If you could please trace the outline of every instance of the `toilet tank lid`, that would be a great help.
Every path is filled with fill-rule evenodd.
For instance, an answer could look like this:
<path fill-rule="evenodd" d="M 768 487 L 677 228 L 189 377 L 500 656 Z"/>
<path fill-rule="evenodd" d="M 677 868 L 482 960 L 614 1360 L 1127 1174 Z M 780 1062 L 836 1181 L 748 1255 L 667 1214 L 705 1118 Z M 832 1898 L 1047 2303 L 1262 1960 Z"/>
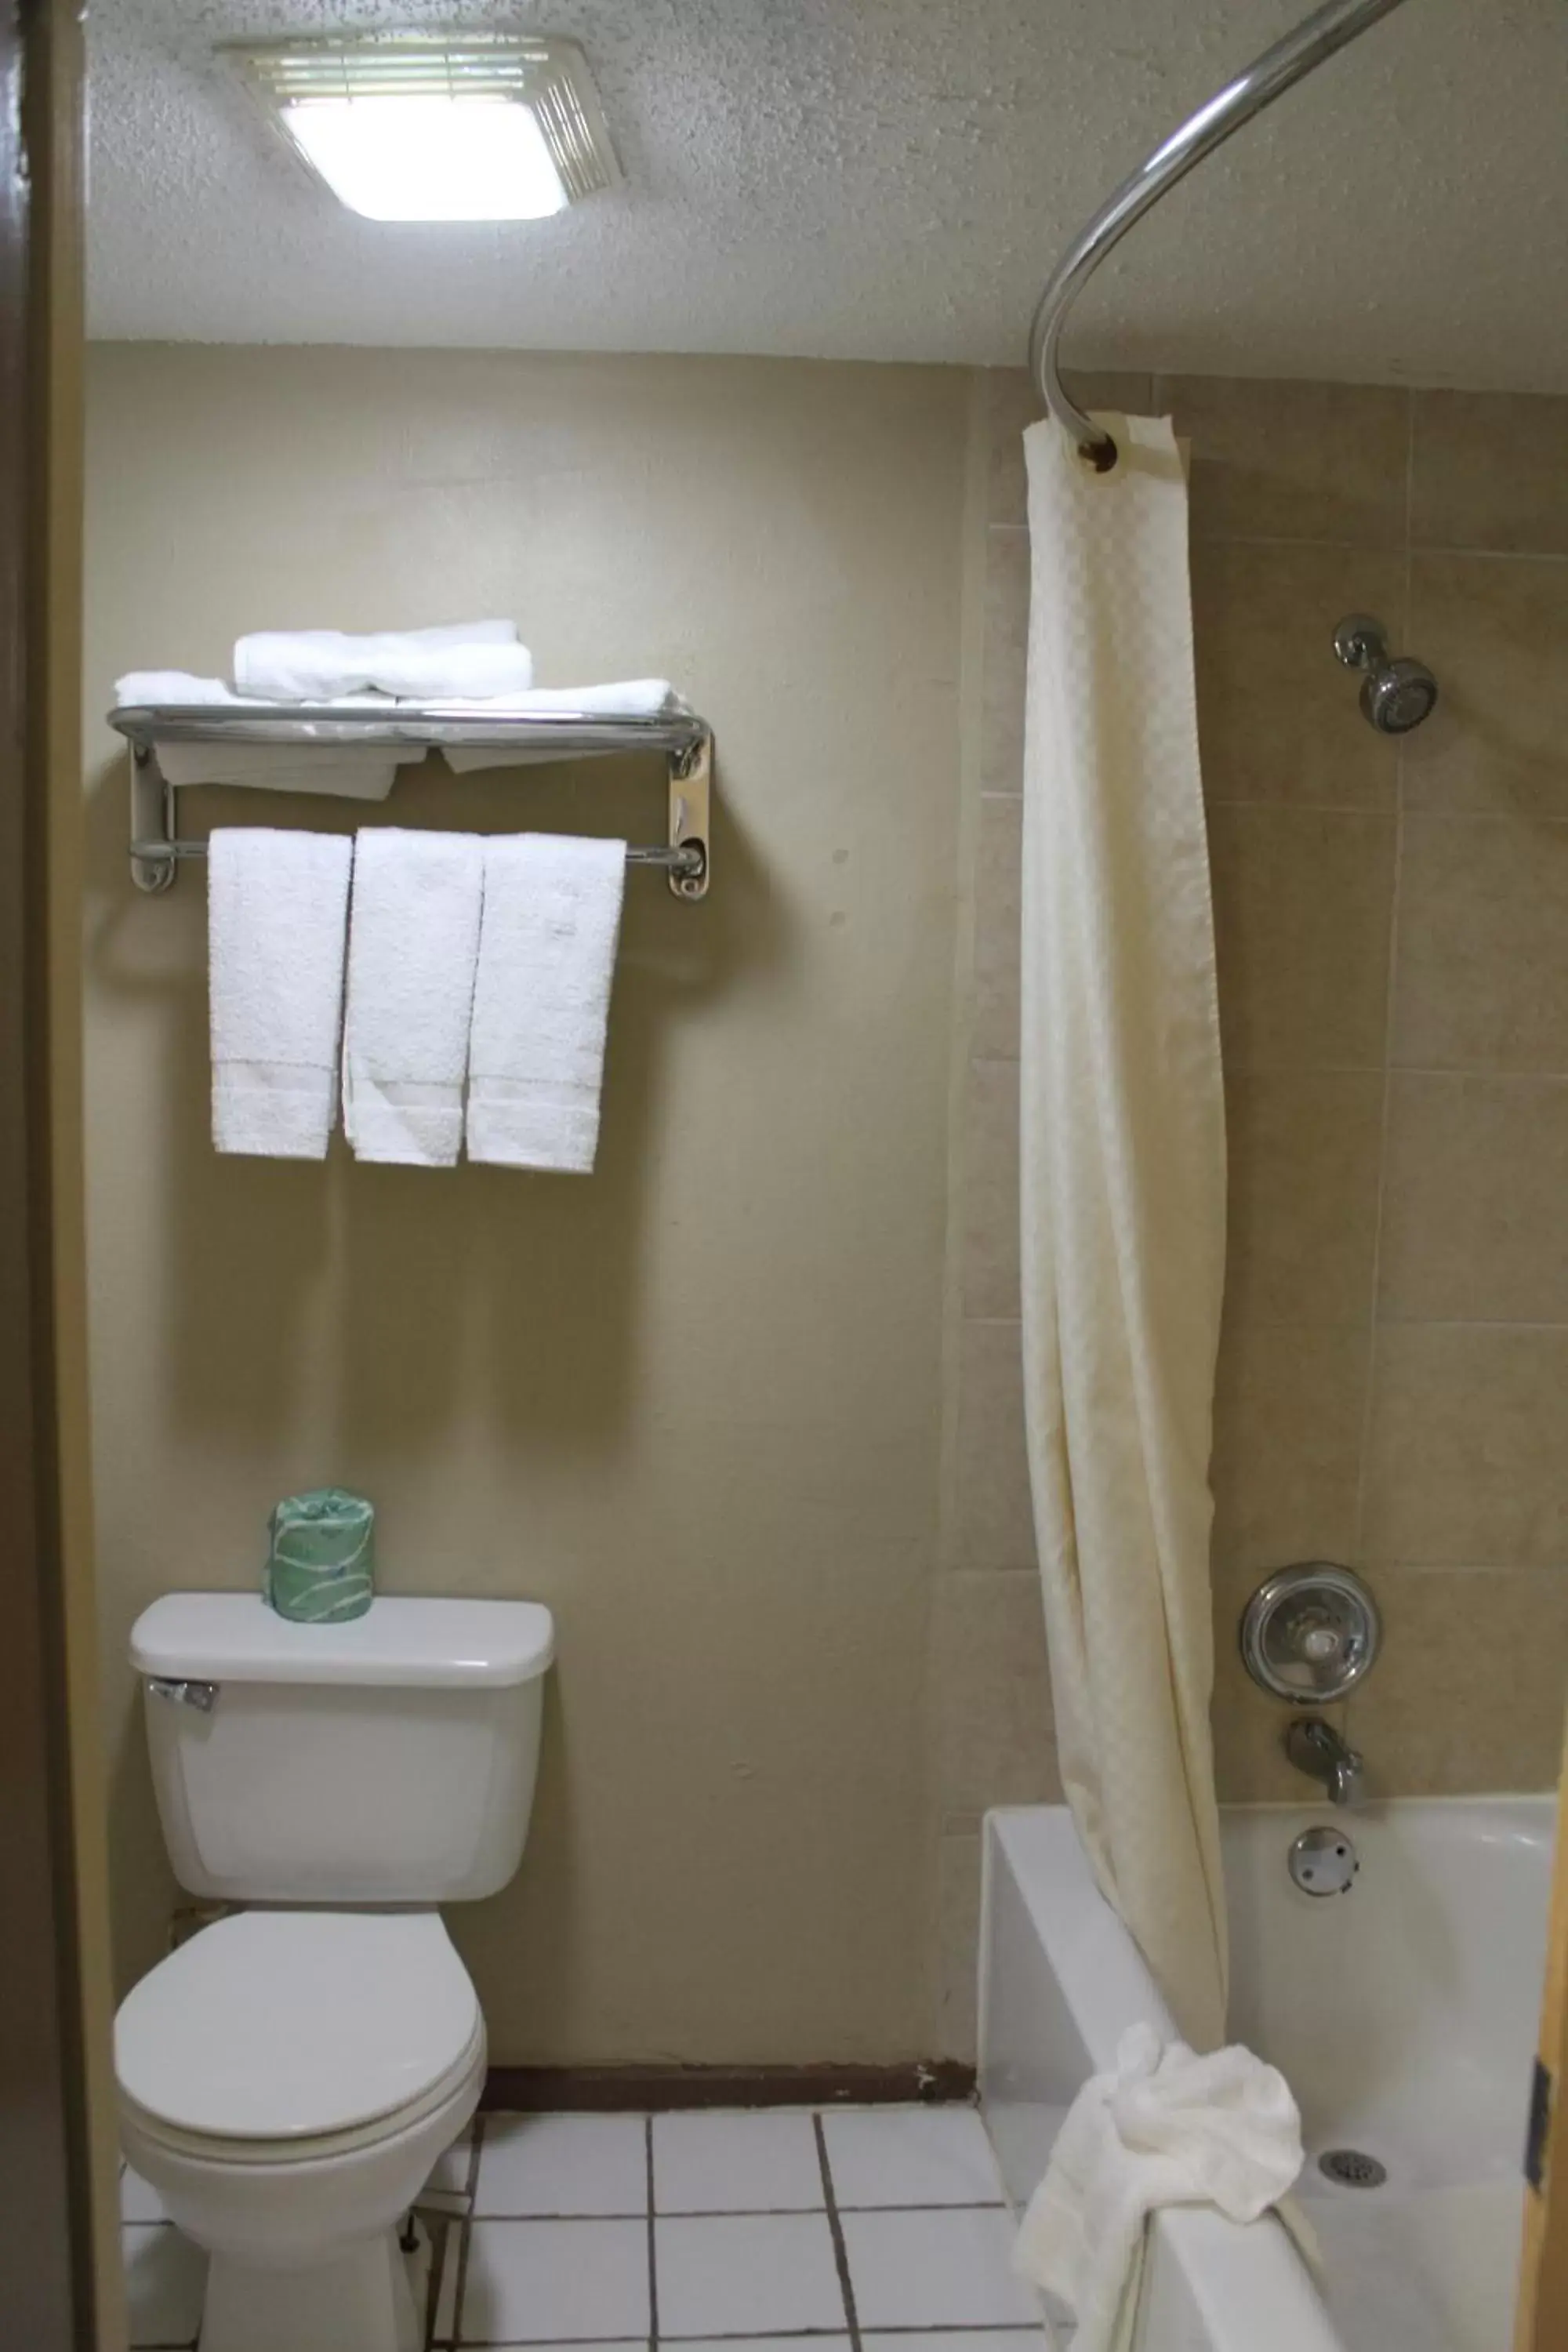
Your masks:
<path fill-rule="evenodd" d="M 554 1623 L 547 1607 L 529 1601 L 378 1597 L 364 1616 L 342 1624 L 300 1624 L 281 1618 L 253 1593 L 183 1592 L 164 1595 L 141 1614 L 131 1631 L 130 1661 L 139 1675 L 190 1681 L 431 1687 L 495 1687 L 519 1685 L 542 1675 L 554 1657 Z"/>

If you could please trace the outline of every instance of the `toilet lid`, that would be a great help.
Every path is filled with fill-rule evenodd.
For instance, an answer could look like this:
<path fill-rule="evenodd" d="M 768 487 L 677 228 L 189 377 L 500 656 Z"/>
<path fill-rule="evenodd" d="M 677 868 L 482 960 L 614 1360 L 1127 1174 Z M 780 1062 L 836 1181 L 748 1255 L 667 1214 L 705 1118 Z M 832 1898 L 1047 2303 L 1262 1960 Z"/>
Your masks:
<path fill-rule="evenodd" d="M 458 2063 L 472 2041 L 480 2015 L 473 1987 L 437 1913 L 254 1912 L 219 1921 L 181 1947 L 133 1988 L 116 2021 L 116 2070 L 121 2091 L 152 2116 L 205 2137 L 258 2140 L 330 2134 L 373 2121 L 416 2100 Z"/>

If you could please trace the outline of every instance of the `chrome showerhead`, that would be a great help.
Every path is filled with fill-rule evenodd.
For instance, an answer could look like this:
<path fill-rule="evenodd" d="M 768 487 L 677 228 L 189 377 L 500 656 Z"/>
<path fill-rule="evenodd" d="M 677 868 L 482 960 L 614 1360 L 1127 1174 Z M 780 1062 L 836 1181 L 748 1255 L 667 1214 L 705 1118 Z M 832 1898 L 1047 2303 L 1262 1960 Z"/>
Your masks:
<path fill-rule="evenodd" d="M 1383 624 L 1369 614 L 1354 614 L 1340 621 L 1333 634 L 1333 650 L 1342 665 L 1364 672 L 1360 699 L 1363 717 L 1380 732 L 1396 736 L 1411 731 L 1430 715 L 1439 695 L 1436 681 L 1427 666 L 1412 657 L 1391 657 Z"/>

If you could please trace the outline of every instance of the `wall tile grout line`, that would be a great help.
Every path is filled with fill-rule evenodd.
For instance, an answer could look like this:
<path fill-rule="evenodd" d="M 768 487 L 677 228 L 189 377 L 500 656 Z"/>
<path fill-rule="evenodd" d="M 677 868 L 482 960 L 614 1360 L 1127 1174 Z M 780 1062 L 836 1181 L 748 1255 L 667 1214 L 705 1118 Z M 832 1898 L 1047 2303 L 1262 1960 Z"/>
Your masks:
<path fill-rule="evenodd" d="M 1385 1331 L 1392 1329 L 1434 1331 L 1462 1330 L 1466 1331 L 1562 1333 L 1568 1330 L 1568 1321 L 1518 1318 L 1391 1315 L 1384 1315 L 1379 1318 L 1380 1328 Z"/>
<path fill-rule="evenodd" d="M 1433 1562 L 1417 1558 L 1379 1554 L 1371 1564 L 1376 1573 L 1396 1573 L 1435 1579 L 1461 1576 L 1515 1577 L 1559 1579 L 1568 1577 L 1568 1561 L 1559 1559 L 1521 1561 L 1517 1559 L 1496 1560 L 1466 1559 L 1460 1561 Z"/>
<path fill-rule="evenodd" d="M 1392 824 L 1397 814 L 1393 800 L 1368 800 L 1340 803 L 1317 799 L 1296 793 L 1250 794 L 1217 789 L 1205 793 L 1205 806 L 1210 810 L 1247 809 L 1277 812 L 1286 816 L 1384 821 Z"/>
<path fill-rule="evenodd" d="M 1409 537 L 1366 539 L 1261 532 L 1235 530 L 1195 535 L 1191 543 L 1195 547 L 1215 548 L 1300 549 L 1364 557 L 1399 555 L 1466 559 L 1487 562 L 1518 562 L 1551 565 L 1568 563 L 1568 549 L 1506 549 L 1475 546 L 1458 542 L 1418 542 Z M 986 527 L 989 535 L 1008 539 L 1026 537 L 1027 523 L 991 520 Z"/>
<path fill-rule="evenodd" d="M 831 2236 L 852 2352 L 862 2352 L 861 2338 L 846 2241 L 832 2178 L 822 2114 L 815 2113 L 812 2119 L 821 2173 L 827 2221 Z"/>
<path fill-rule="evenodd" d="M 1380 1377 L 1380 1307 L 1393 1108 L 1396 1025 L 1400 977 L 1401 922 L 1406 798 L 1406 745 L 1402 736 L 1395 745 L 1394 855 L 1387 929 L 1388 963 L 1384 1008 L 1382 1088 L 1378 1124 L 1378 1152 L 1368 1300 L 1368 1352 L 1360 1429 L 1354 1511 L 1355 1557 L 1359 1562 L 1365 1559 L 1371 1462 Z M 1410 615 L 1412 571 L 1411 530 L 1415 457 L 1415 406 L 1407 392 L 1404 492 L 1404 554 L 1401 634 L 1407 634 Z M 1353 1721 L 1356 1694 L 1351 1694 L 1346 1721 Z"/>

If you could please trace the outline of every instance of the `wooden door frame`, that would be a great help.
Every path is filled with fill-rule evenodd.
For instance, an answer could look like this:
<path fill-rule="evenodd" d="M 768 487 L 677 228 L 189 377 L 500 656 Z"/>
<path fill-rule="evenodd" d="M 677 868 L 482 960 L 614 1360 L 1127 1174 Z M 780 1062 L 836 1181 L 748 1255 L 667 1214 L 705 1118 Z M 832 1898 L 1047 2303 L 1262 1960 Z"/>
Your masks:
<path fill-rule="evenodd" d="M 37 2352 L 84 2352 L 116 2342 L 118 2286 L 107 2265 L 107 1907 L 100 1902 L 102 1782 L 98 1773 L 86 1464 L 79 1203 L 79 887 L 72 845 L 79 826 L 79 258 L 82 210 L 80 22 L 74 0 L 0 0 L 0 2263 L 5 2340 Z"/>

